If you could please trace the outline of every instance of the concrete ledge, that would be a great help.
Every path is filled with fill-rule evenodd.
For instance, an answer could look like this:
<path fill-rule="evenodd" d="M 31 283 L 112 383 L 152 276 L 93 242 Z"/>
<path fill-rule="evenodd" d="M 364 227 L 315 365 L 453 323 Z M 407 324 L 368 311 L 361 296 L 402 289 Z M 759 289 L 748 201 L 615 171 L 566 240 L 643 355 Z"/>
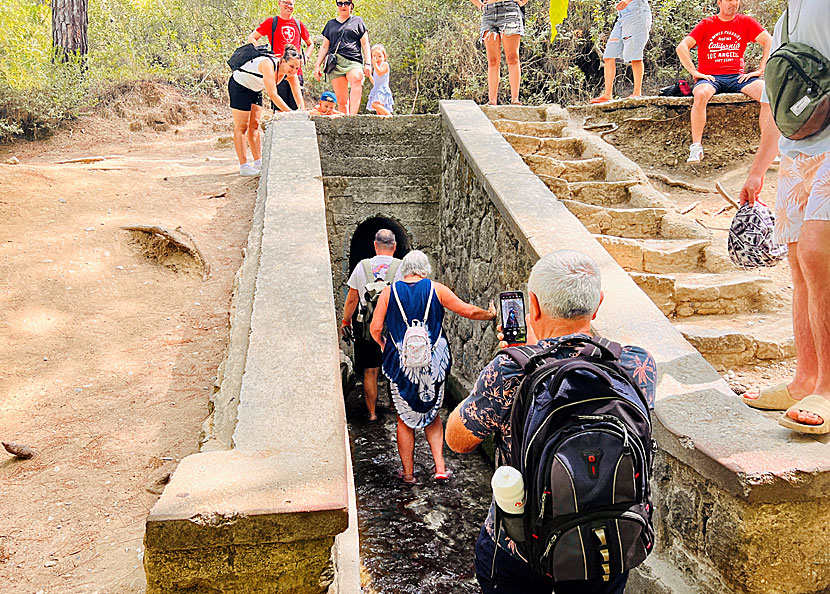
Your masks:
<path fill-rule="evenodd" d="M 232 442 L 236 449 L 195 454 L 182 461 L 147 519 L 145 563 L 149 592 L 202 591 L 235 592 L 324 592 L 334 578 L 330 552 L 336 536 L 347 528 L 349 496 L 348 451 L 338 349 L 319 152 L 314 124 L 302 113 L 275 117 L 268 126 L 264 146 L 266 169 L 262 179 L 261 233 L 251 232 L 255 241 L 242 272 L 246 292 L 254 285 L 249 324 L 235 330 L 246 336 L 232 360 L 235 368 L 242 365 Z"/>
<path fill-rule="evenodd" d="M 812 530 L 778 529 L 776 517 L 814 517 L 822 499 L 830 489 L 829 439 L 801 436 L 779 427 L 774 417 L 746 407 L 708 363 L 684 339 L 626 273 L 535 175 L 530 174 L 526 165 L 473 102 L 467 101 L 441 102 L 444 125 L 502 217 L 532 261 L 549 252 L 562 248 L 578 249 L 592 256 L 600 264 L 606 298 L 593 327 L 598 333 L 623 343 L 638 344 L 648 349 L 657 360 L 659 380 L 654 432 L 666 461 L 674 460 L 679 465 L 669 480 L 654 485 L 662 506 L 658 511 L 663 553 L 692 576 L 705 568 L 713 577 L 712 591 L 814 593 L 830 587 L 830 563 L 823 535 L 811 536 Z M 731 536 L 731 560 L 714 552 L 705 536 L 713 509 L 723 509 L 721 524 Z M 668 519 L 682 493 L 704 488 L 714 493 L 706 506 L 702 503 L 688 508 L 689 520 L 685 527 Z M 784 550 L 798 550 L 800 564 L 823 577 L 796 577 L 794 567 L 781 568 L 780 552 Z M 632 162 L 619 156 L 610 168 L 619 167 L 621 174 L 639 176 L 631 168 Z M 746 571 L 756 568 L 759 576 L 749 580 Z M 776 547 L 763 546 L 764 540 L 779 543 Z M 615 148 L 602 149 L 606 159 Z M 741 570 L 733 566 L 744 562 Z"/>

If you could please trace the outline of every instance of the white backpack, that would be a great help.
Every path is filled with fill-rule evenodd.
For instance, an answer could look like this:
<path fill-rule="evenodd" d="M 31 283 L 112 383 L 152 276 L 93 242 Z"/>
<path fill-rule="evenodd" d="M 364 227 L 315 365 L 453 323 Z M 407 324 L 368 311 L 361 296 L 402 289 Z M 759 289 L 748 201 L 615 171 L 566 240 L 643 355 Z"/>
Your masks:
<path fill-rule="evenodd" d="M 416 319 L 409 322 L 403 308 L 396 289 L 393 282 L 392 289 L 404 322 L 408 327 L 398 348 L 401 367 L 409 369 L 423 369 L 431 367 L 432 347 L 426 325 L 429 313 L 432 297 L 434 291 L 430 282 L 429 295 L 423 321 Z"/>

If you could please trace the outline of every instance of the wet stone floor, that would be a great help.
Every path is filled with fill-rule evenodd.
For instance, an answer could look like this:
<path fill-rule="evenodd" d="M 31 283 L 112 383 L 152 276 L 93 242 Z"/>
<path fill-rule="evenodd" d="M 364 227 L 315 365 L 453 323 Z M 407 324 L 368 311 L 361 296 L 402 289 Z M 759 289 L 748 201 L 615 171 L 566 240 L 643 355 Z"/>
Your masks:
<path fill-rule="evenodd" d="M 347 395 L 346 404 L 356 486 L 364 593 L 395 594 L 424 594 L 479 593 L 474 570 L 474 544 L 491 499 L 489 483 L 493 468 L 479 452 L 465 455 L 454 454 L 445 446 L 445 460 L 455 475 L 449 483 L 439 484 L 432 479 L 432 459 L 423 431 L 416 431 L 415 464 L 416 485 L 404 485 L 397 476 L 400 464 L 396 443 L 396 417 L 389 395 L 388 386 L 384 380 L 380 387 L 378 421 L 368 422 L 360 384 Z M 442 420 L 449 412 L 442 409 Z"/>

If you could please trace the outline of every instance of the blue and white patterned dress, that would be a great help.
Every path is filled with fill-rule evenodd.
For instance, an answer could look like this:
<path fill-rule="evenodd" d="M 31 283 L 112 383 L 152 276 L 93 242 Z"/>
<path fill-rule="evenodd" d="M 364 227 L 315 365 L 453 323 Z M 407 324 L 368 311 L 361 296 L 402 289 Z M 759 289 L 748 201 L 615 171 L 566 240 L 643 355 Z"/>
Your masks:
<path fill-rule="evenodd" d="M 409 428 L 418 429 L 428 426 L 436 417 L 443 402 L 445 382 L 451 368 L 451 355 L 449 345 L 442 331 L 444 308 L 441 304 L 430 279 L 423 279 L 414 283 L 396 281 L 395 288 L 408 320 L 423 319 L 429 295 L 433 293 L 426 326 L 432 347 L 431 365 L 423 370 L 403 369 L 400 363 L 398 346 L 402 341 L 407 328 L 397 304 L 394 294 L 390 295 L 385 321 L 389 334 L 384 347 L 382 368 L 385 376 L 389 379 L 393 403 L 399 416 Z"/>
<path fill-rule="evenodd" d="M 381 75 L 374 71 L 373 76 L 374 84 L 367 101 L 367 111 L 374 111 L 372 106 L 375 101 L 379 101 L 384 107 L 388 111 L 392 114 L 394 102 L 392 92 L 389 84 L 390 70 L 388 69 L 386 73 Z"/>

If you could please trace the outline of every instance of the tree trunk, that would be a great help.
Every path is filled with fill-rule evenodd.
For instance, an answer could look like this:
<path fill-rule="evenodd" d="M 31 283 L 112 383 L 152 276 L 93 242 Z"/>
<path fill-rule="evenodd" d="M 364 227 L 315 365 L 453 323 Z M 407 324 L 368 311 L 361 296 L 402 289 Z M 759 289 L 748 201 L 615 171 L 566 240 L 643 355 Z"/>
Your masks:
<path fill-rule="evenodd" d="M 88 0 L 51 0 L 52 14 L 52 32 L 53 44 L 59 55 L 63 55 L 65 60 L 69 55 L 86 55 L 88 49 L 87 30 L 88 26 L 88 16 L 87 12 Z"/>

